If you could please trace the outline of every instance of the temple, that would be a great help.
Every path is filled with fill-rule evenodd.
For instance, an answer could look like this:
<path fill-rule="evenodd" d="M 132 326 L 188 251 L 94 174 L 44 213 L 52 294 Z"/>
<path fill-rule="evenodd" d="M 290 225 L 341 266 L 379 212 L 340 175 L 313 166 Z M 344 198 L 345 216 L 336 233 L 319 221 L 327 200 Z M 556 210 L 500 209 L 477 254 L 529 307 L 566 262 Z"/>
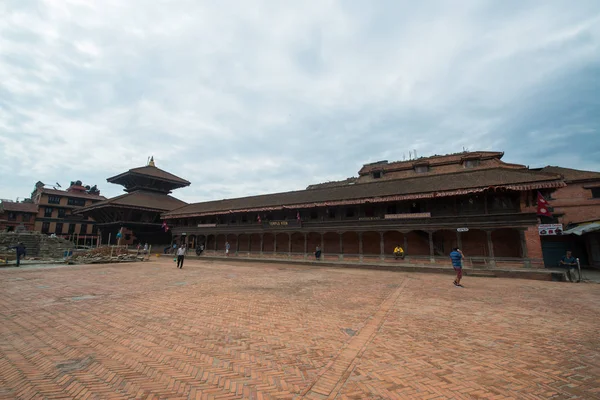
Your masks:
<path fill-rule="evenodd" d="M 525 166 L 502 162 L 502 152 L 465 152 L 397 162 L 382 161 L 363 165 L 357 176 L 341 181 L 312 185 L 303 190 L 191 204 L 163 214 L 163 218 L 172 226 L 176 242 L 205 243 L 207 251 L 221 251 L 228 241 L 234 254 L 292 258 L 310 258 L 318 245 L 325 259 L 338 260 L 389 259 L 395 246 L 400 245 L 405 249 L 408 260 L 413 263 L 447 262 L 452 247 L 461 246 L 470 263 L 488 265 L 544 266 L 536 203 L 538 192 L 549 198 L 553 192 L 566 186 L 564 177 L 554 171 L 532 170 Z"/>
<path fill-rule="evenodd" d="M 76 213 L 93 218 L 97 223 L 98 230 L 102 237 L 102 243 L 117 243 L 116 237 L 118 232 L 122 233 L 121 244 L 145 243 L 152 244 L 167 244 L 171 242 L 171 232 L 162 228 L 161 213 L 167 212 L 188 204 L 170 195 L 173 190 L 184 187 L 189 186 L 190 182 L 156 167 L 153 157 L 146 166 L 131 169 L 128 171 L 107 179 L 109 183 L 119 184 L 124 187 L 125 194 L 102 201 L 76 211 Z"/>

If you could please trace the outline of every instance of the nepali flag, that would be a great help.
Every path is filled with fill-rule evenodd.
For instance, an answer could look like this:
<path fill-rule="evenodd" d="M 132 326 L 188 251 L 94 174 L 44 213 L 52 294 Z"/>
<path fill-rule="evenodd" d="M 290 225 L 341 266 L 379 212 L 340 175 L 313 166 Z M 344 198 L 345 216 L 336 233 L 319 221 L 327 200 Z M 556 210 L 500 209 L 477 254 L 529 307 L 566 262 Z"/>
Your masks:
<path fill-rule="evenodd" d="M 552 217 L 552 215 L 548 201 L 544 198 L 540 192 L 538 192 L 537 195 L 537 215 L 543 216 Z"/>
<path fill-rule="evenodd" d="M 261 223 L 261 218 L 259 214 L 257 216 L 257 222 L 260 223 Z"/>
<path fill-rule="evenodd" d="M 166 221 L 163 221 L 162 226 L 162 227 L 166 233 L 169 229 L 169 227 L 167 225 Z"/>
<path fill-rule="evenodd" d="M 298 210 L 297 212 L 297 216 L 296 217 L 298 222 L 302 221 L 301 220 L 300 214 Z"/>

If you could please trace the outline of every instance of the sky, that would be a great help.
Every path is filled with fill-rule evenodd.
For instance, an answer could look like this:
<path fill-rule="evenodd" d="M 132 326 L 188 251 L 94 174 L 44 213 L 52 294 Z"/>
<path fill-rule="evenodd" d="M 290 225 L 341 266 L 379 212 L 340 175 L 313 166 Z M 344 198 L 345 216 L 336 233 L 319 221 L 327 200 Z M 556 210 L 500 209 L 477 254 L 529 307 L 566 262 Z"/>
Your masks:
<path fill-rule="evenodd" d="M 65 186 L 75 179 L 98 187 L 106 197 L 122 194 L 122 187 L 106 182 L 106 178 L 145 164 L 152 155 L 158 167 L 189 180 L 192 186 L 173 192 L 176 197 L 191 202 L 300 189 L 310 184 L 353 177 L 364 163 L 382 160 L 402 160 L 413 149 L 419 156 L 452 153 L 465 149 L 505 151 L 504 160 L 536 167 L 552 165 L 600 171 L 600 2 L 596 0 L 559 1 L 467 0 L 446 1 L 356 0 L 263 1 L 135 0 L 5 0 L 0 3 L 0 199 L 28 198 L 37 181 Z"/>

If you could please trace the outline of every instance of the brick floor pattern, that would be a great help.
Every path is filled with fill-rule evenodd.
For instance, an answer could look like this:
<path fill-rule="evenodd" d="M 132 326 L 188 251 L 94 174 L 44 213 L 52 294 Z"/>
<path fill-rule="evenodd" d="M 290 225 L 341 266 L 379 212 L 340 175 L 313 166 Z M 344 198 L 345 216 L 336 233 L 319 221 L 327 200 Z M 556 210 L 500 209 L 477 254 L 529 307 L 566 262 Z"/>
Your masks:
<path fill-rule="evenodd" d="M 179 271 L 171 261 L 161 260 L 148 263 L 0 270 L 0 399 L 242 399 L 298 398 L 319 399 L 600 399 L 600 285 L 466 277 L 466 289 L 453 288 L 450 277 L 441 275 L 267 264 L 190 261 Z"/>

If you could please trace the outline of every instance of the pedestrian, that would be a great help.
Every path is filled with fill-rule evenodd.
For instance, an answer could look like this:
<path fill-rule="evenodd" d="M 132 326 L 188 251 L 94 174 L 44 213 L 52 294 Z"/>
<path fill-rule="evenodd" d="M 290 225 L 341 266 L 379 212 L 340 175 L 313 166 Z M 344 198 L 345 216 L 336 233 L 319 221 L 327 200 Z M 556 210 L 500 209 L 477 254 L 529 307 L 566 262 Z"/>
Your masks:
<path fill-rule="evenodd" d="M 316 247 L 315 256 L 316 260 L 320 260 L 321 254 L 321 250 L 319 246 Z"/>
<path fill-rule="evenodd" d="M 454 248 L 450 254 L 451 262 L 452 260 L 452 265 L 457 274 L 453 284 L 457 287 L 463 287 L 460 282 L 462 277 L 462 261 L 464 258 L 462 251 L 458 248 Z"/>
<path fill-rule="evenodd" d="M 143 246 L 144 254 L 145 255 L 149 254 L 148 253 L 149 247 L 148 243 L 145 243 L 144 248 Z"/>
<path fill-rule="evenodd" d="M 225 253 L 227 257 L 229 254 L 230 249 L 230 245 L 229 242 L 226 242 L 225 247 Z"/>
<path fill-rule="evenodd" d="M 26 249 L 23 243 L 21 242 L 16 246 L 11 247 L 11 249 L 15 249 L 16 251 L 16 266 L 19 267 L 20 267 L 20 261 L 21 257 L 25 257 L 26 255 Z"/>
<path fill-rule="evenodd" d="M 177 245 L 175 242 L 172 247 L 172 253 L 175 254 L 177 250 Z"/>
<path fill-rule="evenodd" d="M 562 257 L 559 263 L 561 267 L 566 268 L 566 272 L 567 280 L 571 282 L 573 282 L 574 269 L 577 267 L 577 263 L 576 259 L 572 255 L 572 254 L 571 250 L 567 251 L 565 256 Z"/>
<path fill-rule="evenodd" d="M 182 269 L 184 261 L 185 255 L 186 250 L 184 245 L 182 245 L 177 251 L 177 268 Z"/>

